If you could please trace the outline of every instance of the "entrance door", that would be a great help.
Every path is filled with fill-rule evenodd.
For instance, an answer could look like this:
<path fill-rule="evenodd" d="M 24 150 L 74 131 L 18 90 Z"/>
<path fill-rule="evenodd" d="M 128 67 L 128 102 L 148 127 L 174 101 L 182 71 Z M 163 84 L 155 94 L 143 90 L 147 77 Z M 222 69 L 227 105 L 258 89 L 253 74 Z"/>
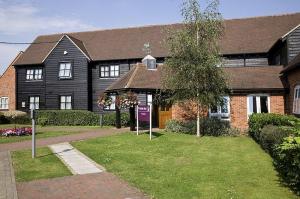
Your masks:
<path fill-rule="evenodd" d="M 171 106 L 160 106 L 159 109 L 159 127 L 160 129 L 164 129 L 166 125 L 166 122 L 172 118 L 172 113 Z"/>

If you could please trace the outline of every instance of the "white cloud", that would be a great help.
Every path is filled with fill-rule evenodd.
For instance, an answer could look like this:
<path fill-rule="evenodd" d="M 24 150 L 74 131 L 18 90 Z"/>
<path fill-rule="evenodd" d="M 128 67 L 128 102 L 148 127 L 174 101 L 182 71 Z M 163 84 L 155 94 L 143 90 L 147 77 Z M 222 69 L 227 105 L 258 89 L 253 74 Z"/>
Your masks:
<path fill-rule="evenodd" d="M 24 4 L 6 5 L 2 2 L 0 2 L 0 34 L 11 35 L 16 35 L 21 33 L 36 32 L 36 33 L 40 32 L 51 31 L 51 32 L 56 31 L 64 32 L 71 31 L 80 31 L 90 29 L 95 29 L 92 25 L 87 24 L 78 19 L 68 18 L 64 16 L 42 16 L 42 12 L 37 8 L 31 5 Z"/>

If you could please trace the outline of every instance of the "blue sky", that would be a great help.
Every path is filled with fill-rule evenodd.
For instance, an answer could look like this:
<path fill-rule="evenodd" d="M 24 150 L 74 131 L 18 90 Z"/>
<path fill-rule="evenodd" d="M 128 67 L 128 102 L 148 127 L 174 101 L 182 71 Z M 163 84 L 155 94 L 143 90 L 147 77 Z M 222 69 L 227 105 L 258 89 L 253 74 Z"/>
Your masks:
<path fill-rule="evenodd" d="M 86 1 L 78 0 L 0 0 L 0 41 L 21 42 L 31 42 L 37 35 L 44 34 L 101 29 L 115 28 L 133 26 L 140 26 L 154 24 L 163 24 L 181 22 L 180 9 L 183 0 L 84 0 Z M 300 12 L 300 0 L 220 0 L 220 11 L 225 19 L 270 15 Z M 6 45 L 0 44 L 0 75 L 20 50 L 25 50 L 27 45 Z M 201 0 L 200 3 L 205 2 Z"/>

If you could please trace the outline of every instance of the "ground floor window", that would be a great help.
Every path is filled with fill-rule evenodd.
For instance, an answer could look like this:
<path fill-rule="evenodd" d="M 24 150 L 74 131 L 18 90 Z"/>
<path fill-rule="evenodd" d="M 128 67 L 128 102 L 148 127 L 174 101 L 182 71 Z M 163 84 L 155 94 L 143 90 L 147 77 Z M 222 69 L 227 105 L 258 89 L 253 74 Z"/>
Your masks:
<path fill-rule="evenodd" d="M 40 106 L 39 105 L 40 100 L 39 96 L 31 96 L 33 97 L 29 97 L 29 101 L 30 107 L 29 105 L 30 110 L 35 109 L 39 109 Z"/>
<path fill-rule="evenodd" d="M 60 96 L 60 109 L 63 110 L 71 110 L 72 108 L 72 96 Z"/>
<path fill-rule="evenodd" d="M 8 102 L 9 98 L 7 97 L 0 97 L 0 109 L 5 110 L 3 109 L 7 110 L 8 108 L 8 104 L 9 106 Z"/>
<path fill-rule="evenodd" d="M 111 105 L 110 106 L 106 106 L 105 105 L 104 110 L 115 110 L 116 95 L 110 95 L 110 97 L 112 101 Z"/>
<path fill-rule="evenodd" d="M 224 96 L 226 97 L 223 97 L 223 103 L 222 105 L 216 106 L 211 107 L 209 113 L 210 117 L 213 117 L 221 119 L 229 119 L 230 117 L 230 98 L 228 96 Z"/>
<path fill-rule="evenodd" d="M 300 114 L 300 85 L 297 85 L 294 90 L 294 94 L 293 107 L 293 113 L 296 114 Z"/>
<path fill-rule="evenodd" d="M 269 113 L 270 111 L 270 99 L 269 95 L 264 94 L 261 94 L 257 95 L 249 95 L 247 98 L 247 107 L 248 115 L 251 115 L 253 113 Z"/>

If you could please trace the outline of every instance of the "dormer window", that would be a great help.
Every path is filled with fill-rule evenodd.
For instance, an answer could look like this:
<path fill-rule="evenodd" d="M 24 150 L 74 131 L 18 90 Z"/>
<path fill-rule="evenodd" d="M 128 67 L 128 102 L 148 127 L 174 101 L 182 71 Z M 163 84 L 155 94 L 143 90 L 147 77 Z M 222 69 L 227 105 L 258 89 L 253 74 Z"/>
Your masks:
<path fill-rule="evenodd" d="M 150 55 L 147 55 L 142 61 L 142 63 L 146 66 L 148 70 L 153 70 L 157 69 L 156 59 Z"/>

